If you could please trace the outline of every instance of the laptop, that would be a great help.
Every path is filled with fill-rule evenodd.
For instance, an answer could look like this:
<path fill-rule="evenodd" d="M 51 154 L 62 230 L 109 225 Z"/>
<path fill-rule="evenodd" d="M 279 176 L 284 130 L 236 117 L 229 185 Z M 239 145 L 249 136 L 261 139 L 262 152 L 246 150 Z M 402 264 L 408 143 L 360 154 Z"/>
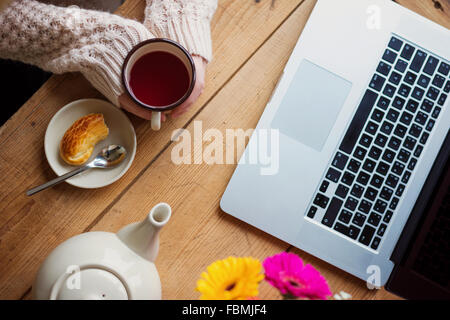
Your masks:
<path fill-rule="evenodd" d="M 398 266 L 409 253 L 409 246 L 426 240 L 412 237 L 420 215 L 426 214 L 424 207 L 414 214 L 416 221 L 408 226 L 412 213 L 447 137 L 450 126 L 450 44 L 450 31 L 391 1 L 383 0 L 318 0 L 296 46 L 227 187 L 220 204 L 223 211 L 336 266 L 376 286 L 385 286 L 389 278 L 399 273 Z M 276 143 L 267 144 L 267 149 L 276 150 L 277 162 L 276 170 L 267 170 L 267 161 L 249 161 L 261 140 L 259 132 L 278 132 Z M 392 281 L 392 288 L 398 287 L 398 281 Z"/>

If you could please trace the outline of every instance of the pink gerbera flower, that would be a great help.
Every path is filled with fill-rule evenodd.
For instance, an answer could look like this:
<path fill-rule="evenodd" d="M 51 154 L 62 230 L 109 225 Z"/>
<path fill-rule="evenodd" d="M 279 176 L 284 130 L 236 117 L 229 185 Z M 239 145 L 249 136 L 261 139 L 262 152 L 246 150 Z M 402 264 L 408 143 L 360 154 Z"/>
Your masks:
<path fill-rule="evenodd" d="M 325 299 L 332 294 L 325 279 L 315 268 L 308 264 L 305 265 L 300 257 L 295 254 L 283 252 L 282 253 L 266 258 L 263 263 L 263 266 L 265 270 L 265 278 L 269 283 L 280 291 L 280 293 L 286 297 L 291 297 L 313 299 Z"/>

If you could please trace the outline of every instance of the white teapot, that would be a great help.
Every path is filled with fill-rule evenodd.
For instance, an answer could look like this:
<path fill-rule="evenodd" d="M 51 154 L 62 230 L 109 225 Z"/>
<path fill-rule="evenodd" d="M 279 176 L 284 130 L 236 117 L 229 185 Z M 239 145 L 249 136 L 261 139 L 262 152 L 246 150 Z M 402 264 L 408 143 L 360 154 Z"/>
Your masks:
<path fill-rule="evenodd" d="M 117 234 L 106 232 L 89 232 L 72 237 L 55 248 L 42 264 L 37 274 L 32 290 L 33 299 L 69 300 L 88 299 L 161 299 L 161 285 L 158 273 L 153 262 L 157 256 L 159 245 L 159 231 L 169 221 L 171 214 L 171 207 L 165 203 L 161 203 L 152 208 L 145 220 L 125 226 Z"/>

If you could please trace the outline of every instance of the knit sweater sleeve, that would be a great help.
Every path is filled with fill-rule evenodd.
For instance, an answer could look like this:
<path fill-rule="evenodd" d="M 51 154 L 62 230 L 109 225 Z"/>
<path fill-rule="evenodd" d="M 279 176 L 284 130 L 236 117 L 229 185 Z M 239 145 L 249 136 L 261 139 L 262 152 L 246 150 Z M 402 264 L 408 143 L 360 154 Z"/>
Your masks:
<path fill-rule="evenodd" d="M 74 7 L 65 8 L 42 3 L 32 0 L 15 0 L 0 12 L 0 58 L 17 60 L 38 66 L 43 69 L 54 73 L 73 72 L 79 71 L 103 94 L 111 101 L 118 106 L 118 98 L 123 91 L 123 87 L 120 80 L 121 67 L 128 52 L 137 44 L 153 36 L 143 25 L 136 21 L 103 12 L 81 9 Z"/>
<path fill-rule="evenodd" d="M 211 20 L 217 7 L 217 0 L 147 0 L 147 5 L 145 11 L 145 19 L 144 24 L 150 31 L 158 37 L 165 37 L 176 41 L 184 46 L 191 54 L 200 55 L 208 61 L 212 60 L 212 51 L 210 25 Z"/>

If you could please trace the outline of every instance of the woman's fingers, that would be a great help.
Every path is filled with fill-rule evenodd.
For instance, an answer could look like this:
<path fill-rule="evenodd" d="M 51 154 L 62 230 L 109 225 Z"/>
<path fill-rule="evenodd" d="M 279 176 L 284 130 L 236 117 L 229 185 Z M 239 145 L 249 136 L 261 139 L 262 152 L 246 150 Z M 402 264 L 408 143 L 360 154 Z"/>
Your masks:
<path fill-rule="evenodd" d="M 136 104 L 127 93 L 124 93 L 119 96 L 119 102 L 122 108 L 126 110 L 131 113 L 135 114 L 137 116 L 147 120 L 151 120 L 152 115 L 152 111 L 150 110 L 145 109 L 142 107 Z"/>

